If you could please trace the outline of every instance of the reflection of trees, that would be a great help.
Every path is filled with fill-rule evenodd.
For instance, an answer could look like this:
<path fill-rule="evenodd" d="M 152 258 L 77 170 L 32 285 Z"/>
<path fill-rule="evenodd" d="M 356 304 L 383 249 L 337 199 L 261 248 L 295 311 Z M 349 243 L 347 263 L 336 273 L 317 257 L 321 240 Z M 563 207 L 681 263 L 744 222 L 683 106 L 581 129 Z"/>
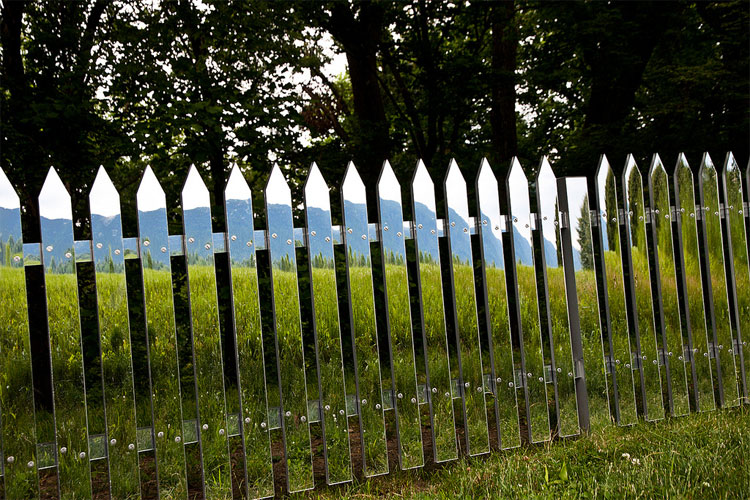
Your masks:
<path fill-rule="evenodd" d="M 404 255 L 400 252 L 396 254 L 393 250 L 389 250 L 389 251 L 385 253 L 384 259 L 386 264 L 405 265 L 405 260 Z"/>
<path fill-rule="evenodd" d="M 311 260 L 311 264 L 314 269 L 334 269 L 334 260 L 331 258 L 323 256 L 322 252 L 320 252 L 313 256 Z"/>
<path fill-rule="evenodd" d="M 606 214 L 606 232 L 608 249 L 615 252 L 619 252 L 619 238 L 617 217 L 618 208 L 615 179 L 613 171 L 609 168 L 605 183 L 605 194 L 604 207 Z"/>
<path fill-rule="evenodd" d="M 0 244 L 0 262 L 6 266 L 10 266 L 13 255 L 15 255 L 23 252 L 23 243 L 21 239 L 15 240 L 13 236 L 14 235 L 10 235 L 7 241 L 4 245 Z"/>
<path fill-rule="evenodd" d="M 586 194 L 579 209 L 580 214 L 577 219 L 577 224 L 576 228 L 577 236 L 577 242 L 579 246 L 579 253 L 581 265 L 583 269 L 590 270 L 594 268 L 593 257 L 593 249 L 591 231 L 591 226 L 590 215 L 588 209 L 588 194 Z"/>
<path fill-rule="evenodd" d="M 641 229 L 645 221 L 639 217 L 643 214 L 643 203 L 642 182 L 638 170 L 634 168 L 628 177 L 627 182 L 627 210 L 633 213 L 630 218 L 631 234 L 631 244 L 639 249 L 645 249 L 645 241 L 642 241 L 645 236 L 645 232 Z"/>
<path fill-rule="evenodd" d="M 363 267 L 370 266 L 370 256 L 362 253 L 358 252 L 351 247 L 348 247 L 348 261 L 350 266 L 356 266 Z"/>
<path fill-rule="evenodd" d="M 425 264 L 436 264 L 438 263 L 432 253 L 425 251 L 420 250 L 419 253 L 419 262 Z"/>

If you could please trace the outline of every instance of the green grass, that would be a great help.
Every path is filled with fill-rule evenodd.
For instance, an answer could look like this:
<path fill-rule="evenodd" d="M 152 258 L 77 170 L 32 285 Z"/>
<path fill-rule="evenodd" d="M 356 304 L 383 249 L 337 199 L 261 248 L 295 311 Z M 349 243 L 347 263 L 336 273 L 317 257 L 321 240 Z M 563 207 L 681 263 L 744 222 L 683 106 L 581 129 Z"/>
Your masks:
<path fill-rule="evenodd" d="M 355 482 L 346 486 L 317 489 L 305 496 L 320 498 L 377 498 L 388 495 L 396 495 L 400 498 L 551 498 L 747 498 L 750 494 L 750 408 L 743 407 L 725 411 L 709 412 L 628 427 L 607 426 L 592 434 L 578 439 L 554 441 L 545 445 L 528 445 L 506 452 L 495 451 L 486 457 L 462 458 L 437 469 L 431 462 L 424 470 L 394 472 L 386 478 Z"/>

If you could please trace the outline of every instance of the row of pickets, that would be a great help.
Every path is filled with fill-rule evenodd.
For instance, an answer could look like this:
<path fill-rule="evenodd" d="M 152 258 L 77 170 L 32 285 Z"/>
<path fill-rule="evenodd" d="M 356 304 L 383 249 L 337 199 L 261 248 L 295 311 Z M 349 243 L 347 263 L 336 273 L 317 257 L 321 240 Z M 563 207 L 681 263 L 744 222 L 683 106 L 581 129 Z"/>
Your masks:
<path fill-rule="evenodd" d="M 386 161 L 377 186 L 378 215 L 367 214 L 366 188 L 351 163 L 341 185 L 343 224 L 332 224 L 329 188 L 314 163 L 304 187 L 304 200 L 294 200 L 280 169 L 274 167 L 265 190 L 265 229 L 255 229 L 251 191 L 238 167 L 232 169 L 225 191 L 226 233 L 212 233 L 210 195 L 195 166 L 190 170 L 181 195 L 184 235 L 168 235 L 166 198 L 153 171 L 147 167 L 137 193 L 138 238 L 123 238 L 119 194 L 102 168 L 89 192 L 91 241 L 74 241 L 71 197 L 52 168 L 38 197 L 42 243 L 23 243 L 20 201 L 6 175 L 0 170 L 0 403 L 5 498 L 40 498 L 39 470 L 55 468 L 59 498 L 91 498 L 91 462 L 107 459 L 111 498 L 135 499 L 141 496 L 139 452 L 153 452 L 160 498 L 188 498 L 186 445 L 198 444 L 204 498 L 232 498 L 232 467 L 240 467 L 242 496 L 262 498 L 274 496 L 272 436 L 281 437 L 287 491 L 295 492 L 314 488 L 311 424 L 322 435 L 327 484 L 352 481 L 352 449 L 359 448 L 365 478 L 389 473 L 385 411 L 394 411 L 400 469 L 423 467 L 427 451 L 436 463 L 489 452 L 491 429 L 501 449 L 576 435 L 606 425 L 627 425 L 747 403 L 750 372 L 750 278 L 747 204 L 742 195 L 750 170 L 742 171 L 730 152 L 720 176 L 706 153 L 696 182 L 683 154 L 670 174 L 656 154 L 645 178 L 630 155 L 621 175 L 616 175 L 603 155 L 595 176 L 557 178 L 545 157 L 532 184 L 515 158 L 506 176 L 502 216 L 498 182 L 487 160 L 482 162 L 476 181 L 476 211 L 470 209 L 466 183 L 455 160 L 449 166 L 442 190 L 446 213 L 438 217 L 435 186 L 423 162 L 418 163 L 411 185 L 412 220 L 404 221 L 400 182 Z M 35 405 L 25 267 L 43 265 L 54 409 Z M 102 381 L 85 380 L 76 263 L 94 263 Z M 147 346 L 132 345 L 125 259 L 140 259 Z M 187 276 L 191 362 L 183 359 L 176 327 L 172 259 L 184 259 Z M 215 254 L 228 253 L 233 329 L 220 331 Z M 232 336 L 237 377 L 226 377 L 223 350 Z M 244 461 L 231 465 L 230 437 L 240 438 Z M 309 276 L 298 276 L 297 247 L 306 249 Z M 147 356 L 148 373 L 133 373 L 133 354 Z M 304 206 L 305 228 L 293 226 L 293 209 Z M 186 394 L 179 378 L 191 376 L 195 394 Z M 301 317 L 300 303 L 311 296 L 310 317 Z M 87 406 L 86 390 L 103 394 Z M 260 275 L 270 277 L 267 294 L 259 284 Z M 346 273 L 337 273 L 336 264 L 344 256 Z M 422 442 L 424 431 L 431 433 L 431 447 Z M 98 418 L 105 432 L 90 431 Z M 349 297 L 339 304 L 342 287 Z M 179 371 L 188 363 L 193 373 Z"/>

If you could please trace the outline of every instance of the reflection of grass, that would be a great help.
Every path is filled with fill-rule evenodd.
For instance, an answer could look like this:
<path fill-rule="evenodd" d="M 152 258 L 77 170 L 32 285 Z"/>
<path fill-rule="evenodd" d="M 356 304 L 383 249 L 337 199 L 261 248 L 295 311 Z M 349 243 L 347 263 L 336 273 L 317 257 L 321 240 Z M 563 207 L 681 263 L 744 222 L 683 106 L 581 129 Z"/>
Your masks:
<path fill-rule="evenodd" d="M 318 345 L 319 368 L 321 387 L 321 403 L 326 442 L 327 478 L 329 483 L 337 483 L 349 480 L 351 476 L 350 449 L 349 444 L 347 418 L 340 415 L 339 411 L 346 408 L 344 379 L 335 275 L 335 268 L 324 261 L 319 263 L 313 259 L 312 268 L 312 280 L 316 334 Z"/>
<path fill-rule="evenodd" d="M 421 301 L 427 363 L 431 393 L 430 398 L 433 417 L 433 431 L 435 459 L 439 462 L 457 458 L 457 447 L 452 400 L 452 394 L 443 303 L 440 267 L 435 263 L 422 260 L 419 264 L 419 272 L 421 288 Z"/>
<path fill-rule="evenodd" d="M 420 466 L 424 463 L 422 447 L 421 430 L 415 372 L 407 273 L 406 265 L 403 261 L 401 264 L 385 264 L 385 278 L 387 290 L 388 311 L 395 391 L 403 396 L 396 399 L 401 467 L 406 469 Z"/>
<path fill-rule="evenodd" d="M 273 494 L 273 475 L 271 465 L 271 450 L 268 426 L 264 428 L 260 425 L 267 422 L 267 404 L 264 371 L 264 364 L 258 296 L 258 284 L 256 268 L 252 267 L 235 266 L 233 261 L 231 271 L 232 289 L 238 361 L 238 375 L 241 389 L 242 415 L 241 422 L 244 440 L 245 461 L 248 483 L 248 493 L 251 498 L 265 497 Z M 228 396 L 233 391 L 227 391 Z"/>
<path fill-rule="evenodd" d="M 299 303 L 299 295 L 296 271 L 284 271 L 275 267 L 272 274 L 276 333 L 278 349 L 278 361 L 280 368 L 281 393 L 283 400 L 283 419 L 285 436 L 287 469 L 289 488 L 291 492 L 313 488 L 311 445 L 309 427 L 303 416 L 307 419 L 307 398 Z"/>
<path fill-rule="evenodd" d="M 549 427 L 549 403 L 544 376 L 544 361 L 537 298 L 536 278 L 534 266 L 526 266 L 517 261 L 516 266 L 516 272 L 518 283 L 518 290 L 524 346 L 527 389 L 529 400 L 529 416 L 528 414 L 531 441 L 536 442 L 548 440 L 550 436 Z"/>
<path fill-rule="evenodd" d="M 65 498 L 91 498 L 91 486 L 88 448 L 86 406 L 81 403 L 84 392 L 83 366 L 76 274 L 58 274 L 46 273 L 45 278 L 51 350 L 57 445 L 59 451 L 64 446 L 68 452 L 58 454 L 58 478 L 61 494 Z"/>
<path fill-rule="evenodd" d="M 465 383 L 469 384 L 469 388 L 464 388 L 464 401 L 466 412 L 466 425 L 469 444 L 469 451 L 472 455 L 489 452 L 489 442 L 485 401 L 483 385 L 483 370 L 479 340 L 476 300 L 474 290 L 474 279 L 473 268 L 467 264 L 462 263 L 457 259 L 452 260 L 452 269 L 454 282 L 457 330 L 461 359 L 462 376 Z"/>
<path fill-rule="evenodd" d="M 24 271 L 22 267 L 12 268 L 0 262 L 0 344 L 0 408 L 2 412 L 2 432 L 4 455 L 17 457 L 14 463 L 4 462 L 5 498 L 28 498 L 38 496 L 39 489 L 36 468 L 28 468 L 25 464 L 29 461 L 36 461 L 36 444 L 35 440 L 33 386 L 31 364 L 29 331 Z"/>
<path fill-rule="evenodd" d="M 508 312 L 505 277 L 505 270 L 493 267 L 485 269 L 488 302 L 490 315 L 495 370 L 496 382 L 496 394 L 498 410 L 499 430 L 502 449 L 512 448 L 520 445 L 520 436 L 518 406 L 514 376 L 515 371 L 520 365 L 520 355 L 514 351 L 511 341 Z"/>
<path fill-rule="evenodd" d="M 360 401 L 360 420 L 362 428 L 363 456 L 365 476 L 388 473 L 388 466 L 383 409 L 375 407 L 382 404 L 380 369 L 373 296 L 373 286 L 370 265 L 357 265 L 357 263 L 365 263 L 363 259 L 353 259 L 348 262 L 349 268 L 349 287 L 351 295 L 352 325 L 355 343 L 359 397 Z"/>
<path fill-rule="evenodd" d="M 159 491 L 163 494 L 184 497 L 187 493 L 187 485 L 184 447 L 181 443 L 175 442 L 175 437 L 183 438 L 181 401 L 178 369 L 177 350 L 172 292 L 172 278 L 169 270 L 155 270 L 144 268 L 143 273 L 145 308 L 149 346 L 149 355 L 152 392 L 153 420 L 155 430 L 163 429 L 165 435 L 164 439 L 157 439 L 155 452 L 159 487 Z"/>

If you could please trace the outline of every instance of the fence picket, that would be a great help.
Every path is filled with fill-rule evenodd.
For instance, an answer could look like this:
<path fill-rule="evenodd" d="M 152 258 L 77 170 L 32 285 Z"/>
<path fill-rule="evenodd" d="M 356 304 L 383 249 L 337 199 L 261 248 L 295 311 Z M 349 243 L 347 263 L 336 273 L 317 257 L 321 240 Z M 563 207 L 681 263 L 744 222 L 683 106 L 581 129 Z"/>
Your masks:
<path fill-rule="evenodd" d="M 138 449 L 129 449 L 129 444 L 137 444 L 137 433 L 134 383 L 123 245 L 119 194 L 104 169 L 100 168 L 89 195 L 91 221 L 92 249 L 95 272 L 98 317 L 106 426 L 106 446 L 110 480 L 109 484 L 111 497 L 121 499 L 140 499 Z"/>

